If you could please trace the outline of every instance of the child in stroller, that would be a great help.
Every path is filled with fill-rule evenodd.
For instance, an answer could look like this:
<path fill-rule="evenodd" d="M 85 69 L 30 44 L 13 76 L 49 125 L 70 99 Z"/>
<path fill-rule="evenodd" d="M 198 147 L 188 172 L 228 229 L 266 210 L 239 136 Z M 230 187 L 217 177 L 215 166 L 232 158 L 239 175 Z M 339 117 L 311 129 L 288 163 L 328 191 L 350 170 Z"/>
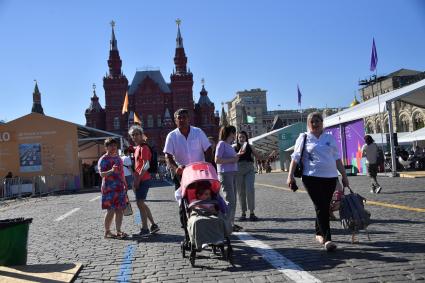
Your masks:
<path fill-rule="evenodd" d="M 201 251 L 205 246 L 210 245 L 215 253 L 219 248 L 224 259 L 228 260 L 232 264 L 232 248 L 230 242 L 229 236 L 231 232 L 230 222 L 226 217 L 226 204 L 219 194 L 220 186 L 215 169 L 211 164 L 204 162 L 199 162 L 187 166 L 183 172 L 181 184 L 181 187 L 176 194 L 178 200 L 178 193 L 181 193 L 180 212 L 182 226 L 185 232 L 185 241 L 181 243 L 182 256 L 185 257 L 186 250 L 190 250 L 190 262 L 193 267 L 197 251 Z"/>

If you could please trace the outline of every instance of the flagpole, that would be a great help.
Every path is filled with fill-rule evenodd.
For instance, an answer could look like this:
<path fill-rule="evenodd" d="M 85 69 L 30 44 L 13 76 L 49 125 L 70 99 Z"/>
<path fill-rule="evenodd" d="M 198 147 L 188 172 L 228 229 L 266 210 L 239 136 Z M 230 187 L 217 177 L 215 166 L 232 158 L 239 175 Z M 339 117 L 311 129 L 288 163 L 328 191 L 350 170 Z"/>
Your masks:
<path fill-rule="evenodd" d="M 381 87 L 379 91 L 378 90 L 378 86 L 377 63 L 377 55 L 375 42 L 373 37 L 372 56 L 376 58 L 374 58 L 375 76 L 375 83 L 377 91 L 378 108 L 379 114 L 378 112 L 378 116 L 380 119 L 381 129 L 380 133 L 381 139 L 381 149 L 383 153 L 385 152 L 384 149 L 383 141 L 384 123 L 383 119 L 384 121 L 383 113 L 381 113 L 380 104 L 380 91 L 382 91 Z M 372 94 L 373 92 L 373 84 L 372 86 Z M 386 174 L 385 169 L 385 165 L 384 167 L 384 171 Z"/>

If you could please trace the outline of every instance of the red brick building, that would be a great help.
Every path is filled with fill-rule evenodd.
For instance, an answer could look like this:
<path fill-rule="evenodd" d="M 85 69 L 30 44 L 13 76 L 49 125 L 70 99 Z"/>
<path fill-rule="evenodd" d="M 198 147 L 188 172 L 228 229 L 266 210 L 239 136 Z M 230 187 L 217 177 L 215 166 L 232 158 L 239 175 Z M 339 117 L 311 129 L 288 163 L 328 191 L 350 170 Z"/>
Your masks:
<path fill-rule="evenodd" d="M 193 101 L 193 75 L 187 67 L 187 60 L 179 25 L 178 25 L 174 60 L 175 68 L 170 76 L 170 82 L 167 83 L 159 70 L 149 71 L 137 71 L 130 85 L 121 68 L 122 64 L 114 31 L 114 23 L 112 23 L 112 33 L 108 63 L 109 71 L 103 79 L 103 85 L 105 92 L 105 108 L 102 107 L 94 90 L 89 108 L 85 112 L 87 126 L 120 134 L 127 137 L 128 128 L 134 123 L 135 115 L 139 118 L 151 144 L 157 147 L 161 153 L 167 133 L 175 128 L 173 116 L 174 111 L 180 108 L 187 108 L 190 112 L 192 124 L 203 129 L 207 135 L 217 137 L 219 128 L 219 119 L 215 112 L 215 107 L 208 97 L 208 93 L 203 84 L 198 103 Z M 128 93 L 128 112 L 122 115 L 122 109 L 126 93 Z"/>

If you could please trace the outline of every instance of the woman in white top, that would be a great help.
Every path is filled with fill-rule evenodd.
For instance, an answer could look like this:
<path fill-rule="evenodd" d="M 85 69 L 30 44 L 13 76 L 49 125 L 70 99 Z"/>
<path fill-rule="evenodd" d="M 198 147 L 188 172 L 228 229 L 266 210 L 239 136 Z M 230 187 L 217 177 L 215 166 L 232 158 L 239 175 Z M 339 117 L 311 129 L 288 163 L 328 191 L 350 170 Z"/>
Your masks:
<path fill-rule="evenodd" d="M 294 186 L 296 182 L 294 176 L 296 165 L 301 160 L 301 151 L 304 151 L 302 162 L 304 166 L 302 177 L 302 182 L 310 197 L 314 205 L 317 217 L 315 222 L 316 236 L 316 240 L 325 247 L 326 251 L 332 251 L 336 249 L 336 245 L 331 241 L 331 235 L 329 217 L 329 210 L 331 201 L 337 182 L 338 175 L 337 170 L 341 173 L 343 186 L 346 187 L 350 185 L 344 169 L 336 143 L 332 135 L 327 134 L 323 132 L 323 118 L 321 114 L 317 112 L 308 114 L 307 121 L 308 132 L 301 134 L 296 141 L 294 152 L 291 156 L 292 160 L 290 166 L 287 183 L 290 187 Z M 303 149 L 304 138 L 306 139 L 304 148 Z"/>

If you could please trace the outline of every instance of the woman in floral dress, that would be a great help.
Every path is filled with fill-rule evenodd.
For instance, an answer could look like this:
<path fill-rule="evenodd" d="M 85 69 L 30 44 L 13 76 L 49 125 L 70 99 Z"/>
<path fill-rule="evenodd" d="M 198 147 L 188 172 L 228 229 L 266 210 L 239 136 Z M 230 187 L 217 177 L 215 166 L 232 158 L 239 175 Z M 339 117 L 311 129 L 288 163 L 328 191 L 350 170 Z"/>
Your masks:
<path fill-rule="evenodd" d="M 100 174 L 102 178 L 101 192 L 102 194 L 102 208 L 107 210 L 104 221 L 105 232 L 104 237 L 107 238 L 118 238 L 120 239 L 125 238 L 129 235 L 121 231 L 121 227 L 123 218 L 123 212 L 126 206 L 128 200 L 126 191 L 127 187 L 125 180 L 123 169 L 123 164 L 117 150 L 117 141 L 111 138 L 107 138 L 104 143 L 106 152 L 99 160 L 98 165 Z M 116 235 L 111 232 L 111 225 L 115 214 Z"/>

